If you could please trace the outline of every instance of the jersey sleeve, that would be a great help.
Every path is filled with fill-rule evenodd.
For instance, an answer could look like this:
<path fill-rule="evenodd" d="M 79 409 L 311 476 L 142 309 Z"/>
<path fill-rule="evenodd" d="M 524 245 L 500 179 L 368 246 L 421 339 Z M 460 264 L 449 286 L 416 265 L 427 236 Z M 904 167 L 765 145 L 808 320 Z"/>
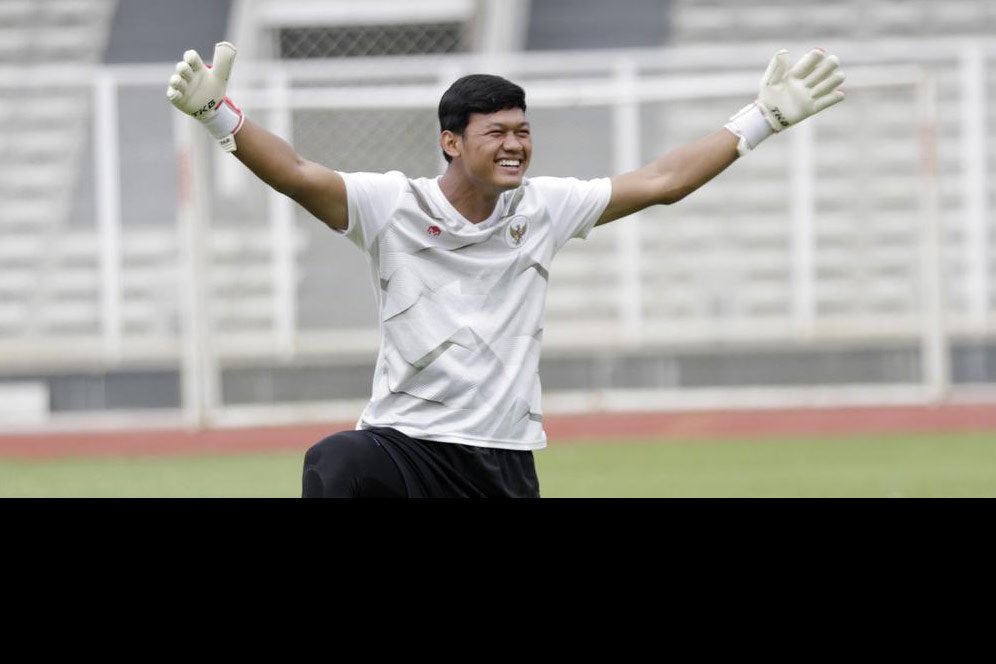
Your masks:
<path fill-rule="evenodd" d="M 544 199 L 554 228 L 557 250 L 561 249 L 569 239 L 586 237 L 608 205 L 611 195 L 611 182 L 609 178 L 601 178 L 589 180 L 581 180 L 574 178 L 538 177 L 530 179 L 530 186 L 536 186 Z"/>
<path fill-rule="evenodd" d="M 386 173 L 340 173 L 346 183 L 348 218 L 347 229 L 342 233 L 362 250 L 367 251 L 384 226 L 389 223 L 407 183 L 407 178 L 397 170 Z"/>

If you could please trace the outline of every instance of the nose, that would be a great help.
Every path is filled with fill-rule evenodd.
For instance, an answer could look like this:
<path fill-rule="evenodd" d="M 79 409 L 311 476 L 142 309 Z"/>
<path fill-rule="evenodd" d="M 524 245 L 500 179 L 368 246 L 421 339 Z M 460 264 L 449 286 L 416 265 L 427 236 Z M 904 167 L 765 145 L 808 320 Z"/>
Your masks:
<path fill-rule="evenodd" d="M 505 134 L 505 139 L 503 142 L 503 146 L 506 150 L 513 151 L 521 151 L 523 148 L 523 141 L 517 136 L 515 132 L 509 132 Z"/>

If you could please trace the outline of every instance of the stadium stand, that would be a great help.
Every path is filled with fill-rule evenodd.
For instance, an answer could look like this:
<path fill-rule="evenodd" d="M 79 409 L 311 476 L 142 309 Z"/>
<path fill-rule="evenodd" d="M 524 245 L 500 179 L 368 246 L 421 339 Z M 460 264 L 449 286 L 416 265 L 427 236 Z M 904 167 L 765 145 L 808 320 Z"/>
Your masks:
<path fill-rule="evenodd" d="M 996 28 L 996 10 L 989 0 L 837 1 L 629 0 L 626 13 L 598 0 L 577 0 L 569 17 L 558 0 L 437 0 L 432 2 L 263 0 L 216 3 L 197 28 L 166 20 L 168 4 L 145 0 L 5 0 L 0 3 L 0 367 L 0 381 L 46 383 L 54 412 L 180 406 L 182 302 L 178 287 L 182 249 L 177 224 L 176 124 L 155 73 L 190 45 L 204 52 L 222 34 L 240 46 L 239 63 L 282 59 L 297 88 L 393 86 L 397 98 L 439 88 L 441 78 L 460 69 L 435 55 L 487 56 L 509 50 L 544 65 L 518 71 L 527 90 L 589 78 L 614 85 L 624 50 L 670 46 L 657 63 L 635 56 L 639 76 L 756 72 L 774 48 L 784 44 L 871 45 L 845 53 L 850 67 L 930 63 L 939 75 L 939 158 L 945 313 L 952 339 L 951 381 L 996 382 L 996 353 L 988 338 L 996 294 L 988 285 L 996 275 L 992 228 L 996 141 L 972 147 L 970 137 L 990 135 L 996 119 L 996 70 L 986 37 Z M 916 91 L 910 87 L 869 89 L 821 117 L 818 124 L 772 142 L 680 206 L 645 212 L 636 229 L 608 228 L 560 254 L 548 298 L 544 387 L 553 392 L 619 389 L 916 382 L 924 369 L 919 346 L 925 295 L 920 273 L 923 179 Z M 367 394 L 377 327 L 364 263 L 357 252 L 300 211 L 289 212 L 295 346 L 289 353 L 273 340 L 283 300 L 274 285 L 280 250 L 270 221 L 281 208 L 251 177 L 213 155 L 207 294 L 225 358 L 217 379 L 226 404 L 362 399 Z M 401 169 L 412 175 L 432 175 L 439 167 L 432 108 L 354 108 L 338 100 L 289 113 L 288 132 L 304 155 L 346 170 Z M 618 163 L 612 104 L 534 105 L 529 111 L 541 140 L 532 174 L 604 176 Z M 745 100 L 740 93 L 639 104 L 639 162 L 715 129 Z M 120 303 L 109 336 L 100 225 L 107 215 L 92 139 L 101 131 L 92 113 L 102 94 L 115 94 L 118 182 Z M 275 121 L 250 70 L 237 67 L 236 90 L 255 119 Z M 25 85 L 16 75 L 35 65 L 64 72 L 45 84 Z M 962 102 L 973 81 L 982 83 L 972 104 L 984 114 L 966 123 Z M 809 180 L 794 180 L 786 165 L 808 149 Z M 743 46 L 743 66 L 711 54 L 732 40 Z M 365 276 L 354 288 L 329 290 L 344 274 Z M 620 335 L 619 319 L 637 319 L 632 336 Z M 113 64 L 113 88 L 100 88 L 99 78 Z M 625 266 L 619 248 L 629 242 L 635 262 Z M 811 222 L 809 239 L 798 232 L 800 215 Z M 619 300 L 622 283 L 629 283 L 632 302 Z M 497 57 L 476 62 L 512 68 Z M 799 264 L 800 245 L 808 247 L 808 263 Z M 800 298 L 801 273 L 811 292 Z M 967 49 L 978 38 L 978 59 Z"/>
<path fill-rule="evenodd" d="M 85 303 L 78 307 L 56 304 L 86 289 L 87 277 L 79 280 L 72 267 L 46 250 L 60 243 L 73 203 L 74 186 L 86 166 L 82 158 L 89 128 L 91 90 L 76 85 L 40 87 L 24 76 L 0 94 L 0 213 L 0 333 L 3 337 L 31 335 L 46 327 L 58 327 L 68 318 L 79 324 L 71 311 L 86 308 Z M 102 0 L 9 0 L 0 4 L 0 66 L 13 73 L 16 67 L 53 66 L 74 66 L 99 62 L 103 56 L 115 3 Z"/>

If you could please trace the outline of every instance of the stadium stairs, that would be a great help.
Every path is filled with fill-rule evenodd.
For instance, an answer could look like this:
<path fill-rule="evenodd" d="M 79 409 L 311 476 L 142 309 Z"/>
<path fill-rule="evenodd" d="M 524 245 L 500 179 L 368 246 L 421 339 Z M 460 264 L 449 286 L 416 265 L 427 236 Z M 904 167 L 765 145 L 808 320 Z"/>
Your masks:
<path fill-rule="evenodd" d="M 27 86 L 4 89 L 8 93 L 0 98 L 0 334 L 25 336 L 48 324 L 58 326 L 58 319 L 44 321 L 43 312 L 58 312 L 57 318 L 71 313 L 74 305 L 53 307 L 45 305 L 72 296 L 69 292 L 82 286 L 70 271 L 60 270 L 55 264 L 59 253 L 52 250 L 63 243 L 64 230 L 72 211 L 76 187 L 87 166 L 81 160 L 90 130 L 90 87 L 35 87 Z M 105 0 L 4 0 L 0 5 L 0 69 L 27 74 L 34 65 L 80 65 L 100 62 L 117 2 Z"/>

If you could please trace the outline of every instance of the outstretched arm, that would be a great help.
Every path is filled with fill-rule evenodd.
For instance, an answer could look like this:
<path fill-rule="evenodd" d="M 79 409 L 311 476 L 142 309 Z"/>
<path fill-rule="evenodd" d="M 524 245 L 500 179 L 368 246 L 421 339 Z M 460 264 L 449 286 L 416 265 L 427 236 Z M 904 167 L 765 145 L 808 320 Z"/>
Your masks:
<path fill-rule="evenodd" d="M 781 131 L 842 100 L 845 94 L 837 88 L 844 81 L 844 74 L 838 71 L 838 59 L 815 48 L 793 65 L 787 51 L 781 50 L 773 56 L 762 79 L 758 98 L 733 116 L 723 129 L 692 143 L 671 151 L 647 166 L 612 178 L 612 194 L 608 205 L 596 225 L 607 223 L 651 206 L 677 202 L 709 181 L 773 133 Z"/>
<path fill-rule="evenodd" d="M 200 121 L 217 140 L 224 150 L 231 152 L 262 180 L 277 191 L 291 197 L 324 223 L 337 230 L 345 230 L 348 222 L 346 184 L 339 174 L 329 168 L 302 158 L 287 142 L 246 118 L 242 112 L 225 94 L 236 53 L 235 47 L 226 41 L 216 44 L 212 66 L 205 65 L 196 51 L 190 50 L 184 54 L 184 60 L 178 64 L 167 89 L 167 97 L 174 106 Z"/>
<path fill-rule="evenodd" d="M 608 205 L 595 225 L 601 225 L 629 215 L 656 204 L 670 204 L 680 200 L 722 172 L 738 158 L 737 137 L 727 130 L 719 130 L 714 133 L 696 141 L 671 151 L 645 167 L 611 178 L 612 194 Z"/>
<path fill-rule="evenodd" d="M 302 158 L 287 142 L 247 118 L 238 135 L 238 146 L 234 155 L 262 180 L 279 192 L 293 199 L 317 218 L 334 229 L 344 231 L 347 227 L 348 217 L 347 198 L 345 182 L 340 174 L 322 165 Z"/>

